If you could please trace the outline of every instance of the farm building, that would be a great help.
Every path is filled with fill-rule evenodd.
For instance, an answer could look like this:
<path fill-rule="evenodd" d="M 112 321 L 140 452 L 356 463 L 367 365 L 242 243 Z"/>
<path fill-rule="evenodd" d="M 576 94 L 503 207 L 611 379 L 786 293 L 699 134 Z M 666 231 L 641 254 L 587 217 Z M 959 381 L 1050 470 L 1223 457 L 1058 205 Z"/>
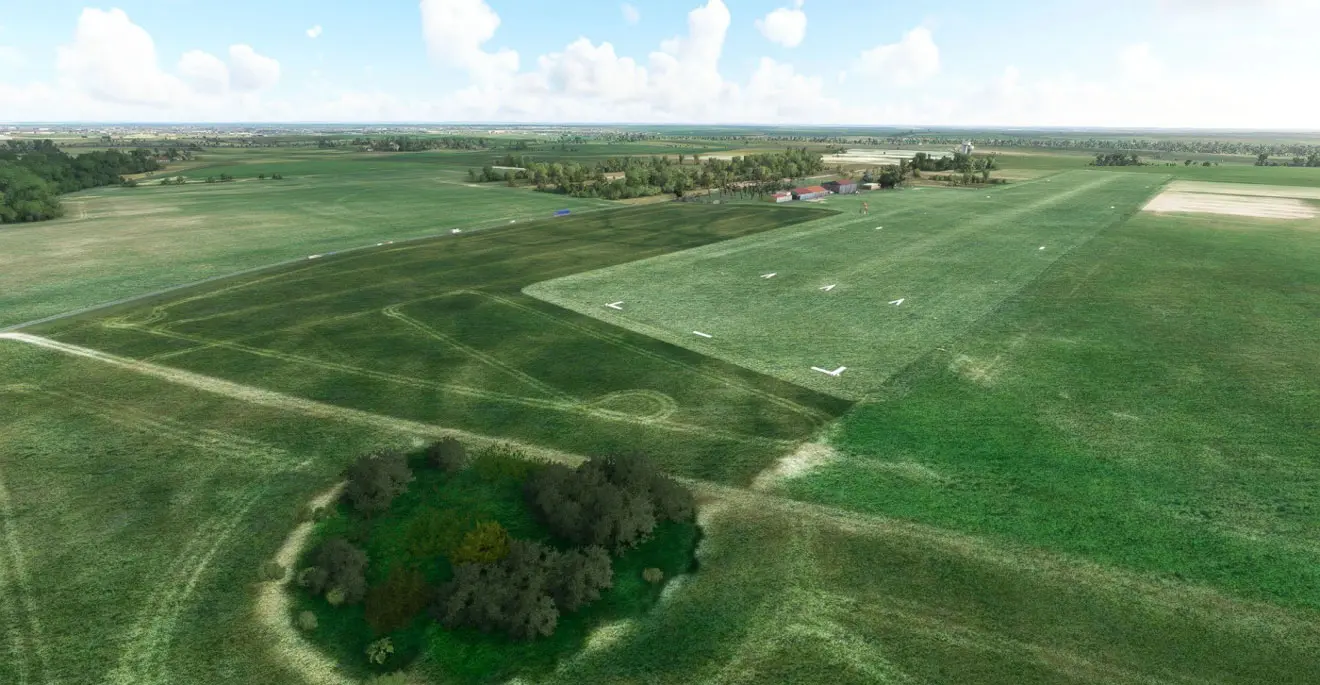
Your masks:
<path fill-rule="evenodd" d="M 841 179 L 843 180 L 830 181 L 823 184 L 824 187 L 830 191 L 837 194 L 851 194 L 857 192 L 857 185 L 856 181 L 849 179 Z"/>
<path fill-rule="evenodd" d="M 779 203 L 791 201 L 793 198 L 793 194 L 787 191 L 781 191 L 772 194 L 771 199 L 774 203 Z"/>
<path fill-rule="evenodd" d="M 860 188 L 863 190 L 877 190 L 881 188 L 881 185 L 878 183 L 870 182 L 860 184 Z"/>
<path fill-rule="evenodd" d="M 821 198 L 829 194 L 829 191 L 820 186 L 808 186 L 796 188 L 791 191 L 792 197 L 798 200 L 807 200 Z"/>

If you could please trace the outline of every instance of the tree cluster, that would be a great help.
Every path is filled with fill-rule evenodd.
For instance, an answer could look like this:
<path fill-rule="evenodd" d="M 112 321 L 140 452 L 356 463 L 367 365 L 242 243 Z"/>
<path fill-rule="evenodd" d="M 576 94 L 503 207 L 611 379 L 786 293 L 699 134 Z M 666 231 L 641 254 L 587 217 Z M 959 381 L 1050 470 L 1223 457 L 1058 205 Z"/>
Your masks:
<path fill-rule="evenodd" d="M 621 552 L 638 544 L 649 536 L 659 521 L 686 521 L 692 518 L 696 506 L 691 492 L 660 472 L 652 461 L 640 455 L 592 458 L 574 470 L 561 465 L 549 465 L 532 475 L 524 485 L 524 494 L 533 513 L 555 534 L 578 545 L 594 545 Z"/>
<path fill-rule="evenodd" d="M 89 152 L 76 156 L 71 156 L 62 151 L 50 140 L 34 141 L 7 141 L 0 148 L 0 223 L 38 221 L 62 216 L 62 209 L 57 195 L 95 187 L 123 184 L 125 175 L 142 173 L 159 169 L 159 164 L 147 149 L 137 149 L 126 152 L 115 150 Z"/>
<path fill-rule="evenodd" d="M 300 572 L 297 582 L 315 595 L 324 594 L 332 604 L 353 604 L 362 600 L 366 593 L 366 569 L 369 561 L 366 553 L 343 538 L 328 539 L 316 552 L 313 565 Z"/>
<path fill-rule="evenodd" d="M 679 197 L 694 189 L 720 189 L 727 192 L 743 186 L 756 186 L 760 192 L 782 189 L 794 179 L 821 173 L 826 169 L 821 155 L 800 148 L 777 153 L 747 155 L 725 160 L 709 157 L 703 160 L 696 154 L 692 155 L 690 164 L 684 164 L 685 155 L 678 155 L 678 162 L 667 156 L 609 158 L 588 166 L 574 162 L 539 162 L 523 156 L 507 155 L 478 171 L 469 170 L 469 179 L 475 182 L 505 182 L 512 185 L 529 184 L 541 191 L 562 193 L 580 197 L 596 197 L 615 200 L 671 193 Z"/>
<path fill-rule="evenodd" d="M 466 563 L 455 565 L 453 578 L 441 588 L 430 614 L 438 621 L 449 628 L 467 627 L 489 632 L 503 632 L 515 639 L 529 640 L 553 634 L 561 613 L 573 612 L 600 598 L 600 592 L 612 586 L 613 571 L 609 554 L 602 547 L 590 547 L 562 552 L 540 543 L 515 539 L 504 557 L 493 563 Z"/>
<path fill-rule="evenodd" d="M 1316 150 L 1304 156 L 1299 154 L 1295 156 L 1288 162 L 1282 162 L 1274 161 L 1269 159 L 1270 155 L 1265 152 L 1258 153 L 1255 163 L 1256 166 L 1281 166 L 1304 167 L 1320 167 L 1320 150 Z"/>
<path fill-rule="evenodd" d="M 1093 166 L 1142 166 L 1143 164 L 1139 156 L 1135 153 L 1129 153 L 1115 152 L 1113 153 L 1100 153 L 1096 155 L 1095 160 L 1090 164 Z"/>

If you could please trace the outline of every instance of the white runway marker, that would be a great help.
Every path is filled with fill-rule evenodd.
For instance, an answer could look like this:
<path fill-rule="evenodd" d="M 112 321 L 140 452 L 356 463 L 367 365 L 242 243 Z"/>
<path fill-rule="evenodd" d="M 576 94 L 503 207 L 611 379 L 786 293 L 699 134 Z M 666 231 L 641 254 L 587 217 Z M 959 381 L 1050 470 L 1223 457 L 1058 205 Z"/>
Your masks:
<path fill-rule="evenodd" d="M 618 310 L 622 310 L 622 307 L 623 301 L 619 301 L 612 303 L 607 303 L 605 306 Z"/>
<path fill-rule="evenodd" d="M 452 229 L 451 233 L 453 234 L 457 234 L 461 233 L 461 229 L 459 229 L 455 228 L 457 229 Z"/>
<path fill-rule="evenodd" d="M 322 257 L 322 255 L 318 254 L 314 255 L 307 256 L 309 260 L 316 259 Z"/>
<path fill-rule="evenodd" d="M 818 367 L 813 366 L 811 369 L 825 374 L 834 377 L 838 377 L 848 367 L 841 366 L 836 369 L 832 371 L 828 370 Z"/>
<path fill-rule="evenodd" d="M 777 275 L 777 272 L 774 272 L 770 273 L 761 275 L 761 278 L 766 279 L 772 278 Z"/>
<path fill-rule="evenodd" d="M 873 230 L 882 230 L 883 228 L 883 226 L 878 226 Z"/>
<path fill-rule="evenodd" d="M 890 301 L 889 304 L 897 306 L 901 305 L 905 300 L 905 298 L 901 298 L 893 301 Z"/>
<path fill-rule="evenodd" d="M 1045 246 L 1041 246 L 1037 249 L 1041 250 L 1045 250 L 1046 249 Z"/>
<path fill-rule="evenodd" d="M 706 338 L 713 338 L 713 336 L 709 334 L 703 332 L 697 331 L 693 331 L 694 334 L 701 337 Z"/>
<path fill-rule="evenodd" d="M 835 288 L 837 284 L 833 284 L 825 286 L 824 286 L 818 289 L 828 292 Z"/>

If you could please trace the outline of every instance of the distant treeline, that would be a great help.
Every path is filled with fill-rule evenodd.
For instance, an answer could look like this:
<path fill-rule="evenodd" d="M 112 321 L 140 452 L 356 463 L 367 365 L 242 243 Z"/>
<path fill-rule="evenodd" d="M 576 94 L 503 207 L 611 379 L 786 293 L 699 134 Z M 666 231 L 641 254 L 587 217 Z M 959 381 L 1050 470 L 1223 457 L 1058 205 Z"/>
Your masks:
<path fill-rule="evenodd" d="M 0 223 L 9 223 L 44 220 L 60 216 L 63 212 L 57 195 L 95 187 L 123 183 L 122 175 L 156 171 L 160 166 L 149 150 L 137 149 L 126 152 L 115 150 L 91 152 L 73 157 L 63 152 L 50 140 L 34 141 L 8 141 L 0 150 Z"/>
<path fill-rule="evenodd" d="M 825 169 L 822 156 L 800 148 L 777 153 L 745 155 L 727 160 L 679 153 L 677 160 L 664 156 L 609 158 L 590 165 L 573 162 L 538 162 L 523 156 L 507 155 L 480 170 L 469 170 L 469 179 L 475 182 L 503 181 L 511 185 L 532 184 L 539 191 L 563 193 L 578 197 L 596 197 L 615 200 L 671 193 L 679 197 L 696 188 L 729 190 L 754 186 L 759 192 L 780 189 L 793 179 L 822 173 Z"/>
<path fill-rule="evenodd" d="M 1308 154 L 1307 156 L 1296 155 L 1290 161 L 1275 161 L 1269 159 L 1269 154 L 1263 152 L 1258 154 L 1255 165 L 1260 166 L 1281 166 L 1304 167 L 1320 167 L 1320 150 Z"/>
<path fill-rule="evenodd" d="M 385 136 L 383 137 L 361 137 L 350 139 L 322 139 L 318 141 L 318 147 L 323 148 L 344 147 L 349 146 L 379 152 L 411 152 L 442 149 L 454 149 L 469 150 L 486 149 L 493 146 L 493 142 L 483 137 L 457 137 L 451 136 L 437 137 Z"/>

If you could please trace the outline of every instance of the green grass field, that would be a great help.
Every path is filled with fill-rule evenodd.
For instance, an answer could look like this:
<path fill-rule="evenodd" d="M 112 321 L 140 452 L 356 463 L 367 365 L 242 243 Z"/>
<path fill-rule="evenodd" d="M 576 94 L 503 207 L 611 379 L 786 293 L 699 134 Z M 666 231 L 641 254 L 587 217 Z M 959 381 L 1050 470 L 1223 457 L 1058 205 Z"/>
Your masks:
<path fill-rule="evenodd" d="M 277 194 L 256 182 L 89 192 L 89 218 L 0 230 L 0 321 L 15 322 L 266 262 L 489 221 L 501 228 L 302 261 L 24 330 L 119 356 L 91 359 L 0 337 L 0 684 L 358 683 L 310 644 L 269 626 L 259 569 L 281 546 L 306 502 L 335 483 L 352 458 L 372 448 L 411 448 L 454 429 L 578 454 L 640 446 L 693 484 L 701 498 L 699 570 L 669 588 L 651 609 L 591 633 L 582 648 L 524 683 L 1282 683 L 1311 684 L 1320 670 L 1318 391 L 1320 222 L 1133 213 L 1164 179 L 1157 174 L 1078 169 L 987 191 L 933 188 L 875 195 L 864 223 L 850 200 L 830 199 L 828 216 L 768 205 L 667 205 L 595 212 L 510 226 L 500 217 L 529 193 L 424 181 L 459 178 L 463 169 L 416 157 L 275 150 L 212 154 L 213 169 L 304 169 Z M 810 331 L 811 299 L 833 297 L 790 269 L 764 282 L 754 257 L 833 268 L 877 284 L 887 272 L 928 286 L 897 309 L 880 292 L 862 295 L 888 317 L 924 299 L 957 321 L 914 319 L 931 337 L 907 336 L 902 325 L 860 327 L 850 352 L 887 365 L 851 401 L 751 371 L 667 332 L 653 338 L 612 324 L 638 300 L 598 297 L 576 314 L 522 294 L 527 285 L 650 268 L 652 282 L 629 281 L 636 289 L 691 298 L 667 300 L 666 318 L 716 306 L 725 315 L 706 324 Z M 762 489 L 742 488 L 804 439 L 828 442 L 800 474 Z M 1303 185 L 1306 170 L 1242 167 L 1232 179 Z M 422 655 L 412 670 L 421 682 L 444 683 L 459 666 Z M 748 280 L 680 266 L 684 261 L 756 267 Z M 740 294 L 723 300 L 688 281 L 725 278 Z M 768 287 L 797 313 L 789 317 L 753 299 Z M 324 208 L 335 188 L 352 194 L 338 216 Z M 451 223 L 432 207 L 466 207 L 466 223 Z M 805 354 L 774 338 L 761 339 L 781 357 Z M 531 217 L 568 204 L 547 195 Z M 198 253 L 167 252 L 183 235 Z M 132 211 L 92 219 L 94 206 Z M 1039 251 L 1045 235 L 1067 248 Z M 820 326 L 803 344 L 827 340 Z M 624 299 L 623 313 L 600 306 Z"/>
<path fill-rule="evenodd" d="M 1320 326 L 1315 315 L 1320 296 L 1318 221 L 1274 222 L 1218 216 L 1141 214 L 1104 233 L 1060 262 L 993 317 L 943 350 L 931 351 L 887 386 L 886 401 L 861 405 L 843 420 L 835 441 L 846 457 L 789 487 L 795 496 L 959 530 L 1014 539 L 1169 578 L 1186 579 L 1254 599 L 1320 610 L 1320 462 L 1317 457 L 1320 398 L 1314 380 L 1320 372 Z"/>
<path fill-rule="evenodd" d="M 819 391 L 856 401 L 879 388 L 885 380 L 933 348 L 954 338 L 1068 252 L 1136 211 L 1164 178 L 1078 171 L 986 191 L 927 189 L 830 198 L 825 206 L 843 211 L 839 215 L 772 232 L 535 284 L 524 291 L 549 302 Z M 813 372 L 813 366 L 827 369 L 848 368 L 840 377 Z M 603 303 L 624 301 L 623 311 L 605 309 Z M 858 214 L 863 199 L 872 205 L 869 215 Z"/>
<path fill-rule="evenodd" d="M 240 179 L 234 183 L 96 189 L 65 197 L 66 217 L 55 221 L 0 227 L 0 328 L 75 309 L 307 255 L 441 233 L 457 227 L 472 228 L 543 217 L 562 207 L 578 211 L 609 205 L 605 202 L 490 186 L 468 186 L 465 171 L 410 156 L 390 162 L 387 155 L 362 155 L 301 150 L 207 152 L 204 162 L 218 167 L 183 172 L 194 179 L 227 172 Z M 256 174 L 285 173 L 283 181 L 257 181 Z"/>
<path fill-rule="evenodd" d="M 150 301 L 53 322 L 31 330 L 69 343 L 362 410 L 525 440 L 577 453 L 641 450 L 657 453 L 675 473 L 727 482 L 747 482 L 779 454 L 788 451 L 846 408 L 846 403 L 540 303 L 518 292 L 522 286 L 546 278 L 763 231 L 820 217 L 825 210 L 765 205 L 695 206 L 669 204 L 557 219 L 307 261 L 302 264 L 173 293 Z"/>

